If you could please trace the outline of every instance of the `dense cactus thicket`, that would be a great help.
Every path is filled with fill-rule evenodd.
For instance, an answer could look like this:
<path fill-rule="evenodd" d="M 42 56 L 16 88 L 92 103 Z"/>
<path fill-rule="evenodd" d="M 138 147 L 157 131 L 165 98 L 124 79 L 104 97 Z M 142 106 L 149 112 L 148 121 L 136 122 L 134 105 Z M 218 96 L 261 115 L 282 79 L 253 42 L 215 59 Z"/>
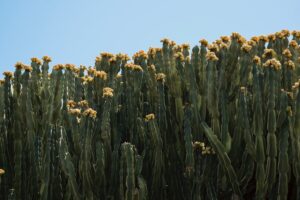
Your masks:
<path fill-rule="evenodd" d="M 50 57 L 44 56 L 42 61 L 32 57 L 30 66 L 20 63 L 15 64 L 15 72 L 4 72 L 4 78 L 1 82 L 0 93 L 0 199 L 23 200 L 47 199 L 61 200 L 101 199 L 114 200 L 158 200 L 162 199 L 179 200 L 224 199 L 300 199 L 300 95 L 299 91 L 300 77 L 300 32 L 283 30 L 267 36 L 253 37 L 248 41 L 236 32 L 229 36 L 224 36 L 210 44 L 205 40 L 200 40 L 200 44 L 191 48 L 186 44 L 178 45 L 167 39 L 162 40 L 162 48 L 150 48 L 148 52 L 140 51 L 134 54 L 131 63 L 128 56 L 124 54 L 101 53 L 96 59 L 94 67 L 76 67 L 71 64 L 57 65 L 49 72 Z"/>

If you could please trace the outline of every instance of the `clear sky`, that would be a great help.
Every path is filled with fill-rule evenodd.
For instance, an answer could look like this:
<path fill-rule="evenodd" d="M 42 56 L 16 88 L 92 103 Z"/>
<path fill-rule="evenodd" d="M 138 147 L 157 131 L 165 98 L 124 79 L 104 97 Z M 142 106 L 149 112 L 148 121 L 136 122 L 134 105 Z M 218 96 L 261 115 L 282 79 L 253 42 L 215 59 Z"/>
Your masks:
<path fill-rule="evenodd" d="M 283 29 L 300 30 L 300 0 L 184 0 L 180 1 L 172 0 L 153 0 L 149 1 L 139 0 L 0 0 L 0 71 L 14 70 L 13 66 L 18 60 L 29 65 L 31 56 L 40 58 L 44 55 L 52 56 L 52 64 L 63 63 L 82 64 L 88 66 L 94 64 L 95 57 L 101 52 L 126 53 L 132 56 L 137 50 L 146 50 L 150 47 L 161 47 L 160 39 L 166 37 L 173 40 L 177 43 L 188 43 L 193 46 L 198 44 L 199 39 L 205 38 L 211 42 L 223 35 L 229 35 L 233 32 L 238 32 L 247 38 L 256 35 L 272 33 Z"/>

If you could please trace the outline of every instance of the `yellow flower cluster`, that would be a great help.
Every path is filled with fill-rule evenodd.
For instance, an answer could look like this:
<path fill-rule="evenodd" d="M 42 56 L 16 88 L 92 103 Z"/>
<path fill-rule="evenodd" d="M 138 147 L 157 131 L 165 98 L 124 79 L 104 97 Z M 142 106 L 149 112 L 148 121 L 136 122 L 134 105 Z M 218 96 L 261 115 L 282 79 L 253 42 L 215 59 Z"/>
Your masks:
<path fill-rule="evenodd" d="M 273 68 L 273 66 L 275 70 L 280 70 L 281 68 L 281 63 L 277 60 L 273 58 L 268 60 L 262 65 L 265 67 L 269 67 Z"/>
<path fill-rule="evenodd" d="M 289 44 L 289 46 L 296 49 L 297 47 L 298 49 L 298 44 L 295 40 L 291 40 Z"/>
<path fill-rule="evenodd" d="M 88 107 L 89 105 L 87 101 L 88 100 L 83 100 L 78 102 L 78 106 L 85 108 L 83 107 Z"/>
<path fill-rule="evenodd" d="M 69 110 L 68 108 L 68 113 L 69 113 L 76 116 L 80 116 L 81 112 L 81 110 L 77 108 L 70 108 Z"/>
<path fill-rule="evenodd" d="M 285 49 L 282 54 L 287 58 L 291 58 L 292 56 L 292 55 L 289 49 Z"/>
<path fill-rule="evenodd" d="M 215 53 L 213 52 L 208 51 L 206 55 L 206 59 L 209 60 L 214 61 L 218 61 L 219 60 Z"/>
<path fill-rule="evenodd" d="M 141 50 L 137 52 L 133 55 L 133 59 L 140 58 L 147 59 L 148 57 L 147 53 L 145 51 Z"/>
<path fill-rule="evenodd" d="M 197 150 L 201 150 L 201 154 L 203 155 L 208 154 L 215 154 L 215 152 L 213 148 L 211 147 L 205 146 L 205 143 L 204 142 L 196 141 L 194 143 L 193 141 L 193 145 L 192 143 L 194 149 Z"/>
<path fill-rule="evenodd" d="M 103 90 L 103 97 L 113 97 L 113 89 L 109 87 L 104 87 Z"/>
<path fill-rule="evenodd" d="M 58 64 L 54 66 L 53 69 L 54 70 L 58 71 L 63 69 L 66 67 L 62 64 Z"/>
<path fill-rule="evenodd" d="M 145 116 L 145 121 L 147 122 L 151 120 L 154 120 L 155 119 L 155 115 L 152 113 Z"/>
<path fill-rule="evenodd" d="M 248 53 L 249 52 L 250 52 L 252 48 L 253 47 L 249 45 L 245 43 L 245 44 L 242 45 L 241 50 Z"/>
<path fill-rule="evenodd" d="M 114 55 L 110 53 L 107 52 L 103 52 L 99 54 L 102 56 L 100 57 L 109 59 L 113 57 L 114 57 Z"/>
<path fill-rule="evenodd" d="M 21 70 L 24 68 L 24 64 L 20 62 L 18 62 L 15 64 L 15 68 Z"/>
<path fill-rule="evenodd" d="M 253 61 L 255 64 L 260 65 L 261 64 L 261 60 L 259 56 L 254 56 Z"/>
<path fill-rule="evenodd" d="M 88 102 L 85 100 L 80 101 L 77 103 L 75 101 L 71 100 L 70 99 L 67 103 L 68 113 L 73 115 L 76 116 L 78 124 L 79 123 L 80 123 L 80 115 L 90 117 L 94 119 L 96 118 L 97 112 L 91 108 L 88 107 Z M 77 106 L 76 105 L 80 107 L 78 108 L 74 108 Z M 82 112 L 81 111 L 82 109 L 86 109 Z"/>
<path fill-rule="evenodd" d="M 97 115 L 97 112 L 91 108 L 87 108 L 82 114 L 84 116 L 90 117 L 94 119 L 95 119 Z"/>
<path fill-rule="evenodd" d="M 156 80 L 159 81 L 164 82 L 166 77 L 167 76 L 163 73 L 157 73 L 156 76 Z"/>
<path fill-rule="evenodd" d="M 296 30 L 292 31 L 292 35 L 297 38 L 300 38 L 300 31 L 294 31 Z"/>
<path fill-rule="evenodd" d="M 174 57 L 178 60 L 180 61 L 184 61 L 184 55 L 180 52 L 176 52 L 178 53 L 175 53 Z"/>
<path fill-rule="evenodd" d="M 269 57 L 268 56 L 272 58 L 276 57 L 277 54 L 276 53 L 273 49 L 265 49 L 263 54 L 262 57 L 263 58 Z"/>
<path fill-rule="evenodd" d="M 230 37 L 228 36 L 222 36 L 219 38 L 223 41 L 221 42 L 228 43 L 230 42 Z"/>
<path fill-rule="evenodd" d="M 201 45 L 207 47 L 208 45 L 208 41 L 204 39 L 202 39 L 199 41 Z"/>
<path fill-rule="evenodd" d="M 188 49 L 186 50 L 190 49 L 190 45 L 187 43 L 183 43 L 185 44 L 181 44 L 182 49 Z"/>
<path fill-rule="evenodd" d="M 286 65 L 288 69 L 293 70 L 295 69 L 295 65 L 293 61 L 291 60 L 289 60 L 285 62 L 285 66 Z"/>
<path fill-rule="evenodd" d="M 150 71 L 155 72 L 156 70 L 155 65 L 151 64 L 153 65 L 148 66 L 148 71 Z"/>
<path fill-rule="evenodd" d="M 103 80 L 107 80 L 107 73 L 104 71 L 95 71 L 94 74 L 94 76 Z"/>
<path fill-rule="evenodd" d="M 215 53 L 219 51 L 219 48 L 217 44 L 215 43 L 211 44 L 210 43 L 207 47 L 209 51 L 214 52 L 215 52 Z"/>
<path fill-rule="evenodd" d="M 41 60 L 35 57 L 31 58 L 31 60 L 32 62 L 37 64 L 40 65 L 42 64 Z"/>
<path fill-rule="evenodd" d="M 125 69 L 137 71 L 143 71 L 142 67 L 140 65 L 132 64 L 134 63 L 129 63 L 125 65 Z"/>
<path fill-rule="evenodd" d="M 3 75 L 9 78 L 11 78 L 13 75 L 13 73 L 9 71 L 5 71 L 7 72 L 3 72 Z"/>
<path fill-rule="evenodd" d="M 51 62 L 52 61 L 51 57 L 47 56 L 43 56 L 42 58 L 44 62 Z"/>
<path fill-rule="evenodd" d="M 69 109 L 70 108 L 74 108 L 77 104 L 75 101 L 71 100 L 70 100 L 68 101 L 67 102 L 67 108 Z"/>

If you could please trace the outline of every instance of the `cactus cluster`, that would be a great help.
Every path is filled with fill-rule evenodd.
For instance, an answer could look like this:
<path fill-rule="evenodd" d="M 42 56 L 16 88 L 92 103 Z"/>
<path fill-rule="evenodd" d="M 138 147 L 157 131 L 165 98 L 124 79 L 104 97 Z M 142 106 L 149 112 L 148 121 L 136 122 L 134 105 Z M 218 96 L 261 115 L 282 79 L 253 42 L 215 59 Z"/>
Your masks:
<path fill-rule="evenodd" d="M 300 199 L 300 94 L 299 90 L 300 78 L 300 32 L 283 30 L 266 36 L 254 36 L 249 41 L 236 32 L 229 36 L 224 36 L 210 44 L 204 39 L 191 49 L 188 44 L 179 45 L 168 39 L 162 39 L 162 48 L 150 48 L 148 52 L 140 51 L 133 55 L 132 60 L 125 54 L 102 53 L 96 58 L 94 67 L 76 66 L 71 64 L 55 65 L 49 73 L 51 57 L 45 56 L 41 59 L 32 58 L 30 66 L 17 62 L 14 72 L 3 72 L 4 80 L 0 80 L 0 199 L 32 200 L 37 199 L 86 199 L 135 200 L 158 199 L 190 200 L 211 199 Z"/>

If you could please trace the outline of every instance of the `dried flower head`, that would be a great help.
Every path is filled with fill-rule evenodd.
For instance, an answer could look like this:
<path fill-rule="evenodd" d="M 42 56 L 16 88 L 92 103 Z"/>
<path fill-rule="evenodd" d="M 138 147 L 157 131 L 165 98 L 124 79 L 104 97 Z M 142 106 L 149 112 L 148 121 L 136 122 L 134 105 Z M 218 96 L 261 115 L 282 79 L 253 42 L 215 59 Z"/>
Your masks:
<path fill-rule="evenodd" d="M 107 52 L 103 52 L 99 54 L 102 56 L 100 57 L 109 59 L 113 57 L 114 57 L 114 55 L 110 53 Z"/>
<path fill-rule="evenodd" d="M 1 79 L 0 80 L 0 85 L 3 85 L 5 82 L 5 80 Z"/>
<path fill-rule="evenodd" d="M 251 51 L 252 48 L 253 47 L 247 44 L 243 44 L 241 48 L 241 50 L 247 53 Z"/>
<path fill-rule="evenodd" d="M 107 73 L 104 71 L 95 71 L 94 74 L 94 76 L 103 80 L 107 80 Z"/>
<path fill-rule="evenodd" d="M 276 38 L 275 34 L 271 34 L 267 35 L 269 41 L 274 41 Z"/>
<path fill-rule="evenodd" d="M 63 64 L 58 64 L 54 66 L 53 69 L 54 70 L 58 71 L 64 69 L 65 68 Z"/>
<path fill-rule="evenodd" d="M 77 108 L 77 109 L 70 108 L 68 111 L 68 113 L 73 114 L 71 115 L 79 116 L 81 114 L 81 110 Z"/>
<path fill-rule="evenodd" d="M 87 71 L 88 71 L 88 75 L 94 75 L 94 74 L 96 71 L 96 69 L 92 67 L 89 67 Z"/>
<path fill-rule="evenodd" d="M 223 43 L 222 40 L 218 39 L 212 43 L 215 44 L 219 47 L 221 43 L 222 44 Z"/>
<path fill-rule="evenodd" d="M 86 66 L 82 65 L 80 65 L 79 69 L 85 71 L 87 69 Z"/>
<path fill-rule="evenodd" d="M 176 60 L 183 61 L 184 61 L 184 56 L 181 52 L 177 52 L 174 56 Z"/>
<path fill-rule="evenodd" d="M 81 100 L 83 101 L 79 101 L 78 104 L 77 102 L 78 106 L 83 107 L 88 107 L 89 105 L 87 101 L 88 100 Z"/>
<path fill-rule="evenodd" d="M 160 42 L 162 42 L 164 44 L 169 45 L 171 42 L 169 39 L 165 38 L 161 39 Z"/>
<path fill-rule="evenodd" d="M 147 59 L 148 57 L 147 53 L 145 51 L 141 50 L 137 52 L 133 55 L 133 59 L 140 58 Z"/>
<path fill-rule="evenodd" d="M 145 121 L 147 122 L 151 120 L 154 120 L 155 119 L 155 115 L 152 113 L 145 116 Z"/>
<path fill-rule="evenodd" d="M 182 49 L 181 45 L 177 45 L 173 47 L 173 51 L 177 53 L 178 52 L 182 52 L 183 49 Z"/>
<path fill-rule="evenodd" d="M 126 61 L 130 60 L 130 58 L 127 54 L 119 53 L 116 55 L 116 59 L 119 60 Z"/>
<path fill-rule="evenodd" d="M 31 72 L 33 70 L 31 66 L 25 65 L 24 64 L 23 69 L 26 71 Z"/>
<path fill-rule="evenodd" d="M 223 41 L 222 42 L 226 43 L 230 42 L 230 37 L 228 36 L 222 36 L 219 38 Z"/>
<path fill-rule="evenodd" d="M 237 40 L 239 44 L 243 45 L 247 40 L 245 40 L 247 39 L 241 36 L 241 37 L 237 39 L 239 40 Z"/>
<path fill-rule="evenodd" d="M 268 42 L 269 40 L 267 36 L 263 35 L 261 35 L 260 37 L 259 35 L 259 40 L 264 42 Z"/>
<path fill-rule="evenodd" d="M 67 108 L 69 109 L 70 108 L 74 108 L 76 106 L 76 102 L 72 100 L 68 100 L 66 104 L 67 104 Z"/>
<path fill-rule="evenodd" d="M 281 63 L 277 60 L 274 58 L 267 60 L 263 65 L 264 67 L 268 67 L 273 68 L 276 70 L 282 69 L 281 68 Z"/>
<path fill-rule="evenodd" d="M 291 58 L 292 56 L 292 55 L 289 49 L 285 49 L 282 54 L 287 58 Z"/>
<path fill-rule="evenodd" d="M 5 71 L 7 72 L 3 72 L 3 75 L 9 78 L 11 78 L 13 75 L 13 73 L 9 71 Z"/>
<path fill-rule="evenodd" d="M 177 43 L 171 40 L 169 44 L 171 47 L 174 47 L 176 44 Z"/>
<path fill-rule="evenodd" d="M 97 112 L 91 108 L 87 108 L 82 114 L 83 116 L 90 117 L 94 119 L 96 118 L 97 114 Z"/>
<path fill-rule="evenodd" d="M 192 145 L 194 149 L 199 149 L 200 150 L 204 148 L 205 148 L 205 143 L 204 142 L 196 141 L 195 142 L 194 141 Z"/>
<path fill-rule="evenodd" d="M 74 71 L 75 67 L 76 68 L 74 64 L 65 64 L 65 67 L 67 70 Z"/>
<path fill-rule="evenodd" d="M 294 30 L 293 32 L 292 30 L 292 35 L 297 38 L 300 38 L 300 31 L 298 31 Z"/>
<path fill-rule="evenodd" d="M 104 87 L 103 90 L 103 97 L 113 97 L 113 92 L 114 90 L 112 88 L 108 87 Z"/>
<path fill-rule="evenodd" d="M 35 57 L 31 58 L 31 60 L 32 62 L 37 64 L 40 65 L 42 64 L 41 60 Z"/>
<path fill-rule="evenodd" d="M 142 67 L 139 65 L 137 65 L 132 63 L 128 63 L 125 65 L 125 69 L 137 71 L 143 71 Z"/>
<path fill-rule="evenodd" d="M 261 60 L 259 56 L 254 56 L 253 61 L 255 64 L 260 65 L 261 64 Z"/>
<path fill-rule="evenodd" d="M 289 46 L 293 48 L 297 48 L 298 47 L 298 43 L 294 40 L 291 40 L 289 44 Z"/>
<path fill-rule="evenodd" d="M 281 32 L 276 32 L 275 34 L 276 38 L 283 39 L 284 38 L 284 34 Z"/>
<path fill-rule="evenodd" d="M 96 56 L 95 61 L 96 62 L 101 62 L 101 56 Z"/>
<path fill-rule="evenodd" d="M 253 40 L 250 40 L 245 43 L 253 47 L 257 45 L 257 42 Z"/>
<path fill-rule="evenodd" d="M 163 73 L 160 73 L 156 74 L 156 80 L 159 81 L 164 82 L 166 77 L 167 76 Z"/>
<path fill-rule="evenodd" d="M 22 62 L 18 62 L 15 64 L 15 68 L 21 70 L 24 68 L 24 64 Z"/>
<path fill-rule="evenodd" d="M 151 47 L 148 49 L 148 53 L 147 51 L 148 56 L 155 56 L 156 52 L 156 48 Z"/>
<path fill-rule="evenodd" d="M 116 63 L 117 60 L 115 56 L 112 57 L 108 59 L 110 60 L 108 60 L 110 64 Z"/>
<path fill-rule="evenodd" d="M 228 49 L 229 45 L 225 43 L 221 43 L 219 47 L 221 48 L 219 49 Z"/>
<path fill-rule="evenodd" d="M 291 60 L 287 60 L 289 61 L 285 62 L 285 66 L 286 65 L 288 69 L 294 70 L 295 69 L 295 65 L 293 61 Z"/>
<path fill-rule="evenodd" d="M 44 62 L 51 62 L 52 61 L 51 57 L 47 56 L 43 56 L 42 58 Z"/>
<path fill-rule="evenodd" d="M 202 39 L 199 41 L 201 45 L 207 47 L 208 45 L 208 41 L 204 39 Z"/>
<path fill-rule="evenodd" d="M 246 87 L 242 86 L 241 85 L 240 90 L 243 94 L 244 93 L 246 92 Z"/>
<path fill-rule="evenodd" d="M 258 36 L 253 36 L 252 38 L 251 36 L 251 41 L 255 41 L 253 42 L 258 43 L 260 39 Z"/>
<path fill-rule="evenodd" d="M 210 43 L 207 47 L 209 51 L 214 52 L 215 52 L 215 53 L 219 51 L 219 48 L 217 44 L 215 43 L 211 44 Z"/>
<path fill-rule="evenodd" d="M 282 35 L 285 37 L 289 37 L 290 35 L 290 31 L 285 29 L 281 30 Z"/>
<path fill-rule="evenodd" d="M 148 72 L 149 71 L 155 72 L 156 70 L 155 65 L 151 64 L 153 65 L 148 66 L 147 70 L 148 68 Z"/>
<path fill-rule="evenodd" d="M 206 55 L 206 59 L 212 61 L 218 61 L 219 60 L 215 53 L 213 52 L 208 51 Z"/>
<path fill-rule="evenodd" d="M 117 79 L 120 79 L 122 76 L 119 72 L 116 76 Z"/>
<path fill-rule="evenodd" d="M 264 51 L 264 55 L 263 53 L 262 58 L 271 57 L 272 58 L 276 57 L 276 52 L 272 49 L 265 49 Z"/>
<path fill-rule="evenodd" d="M 299 88 L 300 83 L 299 82 L 295 82 L 293 86 L 292 87 L 293 90 L 295 90 Z"/>
<path fill-rule="evenodd" d="M 235 32 L 234 31 L 231 35 L 231 38 L 234 39 L 238 39 L 242 37 L 239 33 Z"/>
<path fill-rule="evenodd" d="M 93 82 L 94 78 L 90 76 L 86 76 L 86 80 L 85 78 L 86 82 L 87 83 L 89 83 Z"/>
<path fill-rule="evenodd" d="M 190 45 L 188 43 L 185 43 L 181 44 L 182 49 L 188 49 L 186 50 L 190 49 Z"/>

